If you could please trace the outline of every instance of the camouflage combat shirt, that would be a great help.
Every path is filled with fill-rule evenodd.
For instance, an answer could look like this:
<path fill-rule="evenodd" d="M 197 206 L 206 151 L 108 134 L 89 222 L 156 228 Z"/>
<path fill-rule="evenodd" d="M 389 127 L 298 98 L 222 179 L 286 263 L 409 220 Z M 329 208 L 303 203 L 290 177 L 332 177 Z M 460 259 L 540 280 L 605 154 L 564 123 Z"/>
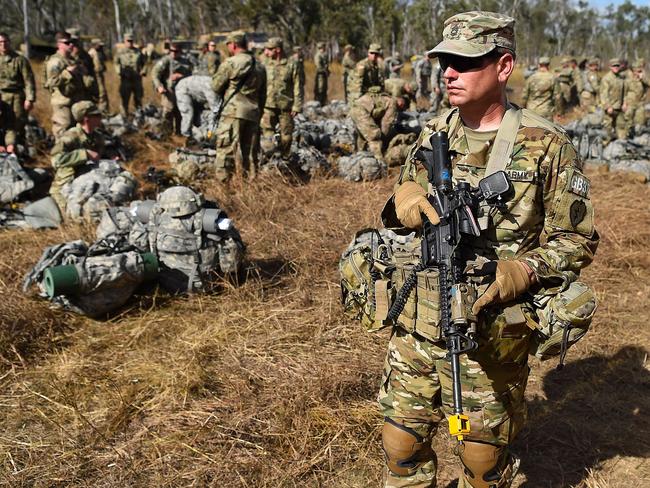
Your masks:
<path fill-rule="evenodd" d="M 79 101 L 91 99 L 90 93 L 95 82 L 94 78 L 86 73 L 84 67 L 78 64 L 71 58 L 66 58 L 57 53 L 55 53 L 46 60 L 46 87 L 50 90 L 51 102 L 54 105 L 69 106 Z M 76 66 L 76 70 L 72 73 L 67 68 L 71 66 Z"/>
<path fill-rule="evenodd" d="M 382 63 L 373 63 L 367 58 L 358 62 L 353 73 L 350 92 L 353 94 L 353 98 L 357 98 L 366 93 L 372 87 L 378 87 L 380 91 L 384 91 L 384 69 Z"/>
<path fill-rule="evenodd" d="M 600 106 L 604 109 L 612 108 L 615 110 L 621 110 L 624 99 L 624 91 L 625 79 L 619 74 L 615 74 L 611 71 L 602 77 L 599 89 L 599 96 Z"/>
<path fill-rule="evenodd" d="M 527 79 L 522 96 L 522 102 L 526 108 L 534 111 L 543 117 L 550 119 L 553 116 L 557 102 L 557 98 L 559 94 L 557 87 L 557 82 L 553 74 L 547 71 L 537 71 Z"/>
<path fill-rule="evenodd" d="M 6 55 L 0 55 L 0 91 L 19 93 L 24 93 L 25 99 L 34 103 L 36 95 L 36 87 L 33 72 L 29 62 L 25 57 L 13 51 L 9 51 Z"/>
<path fill-rule="evenodd" d="M 58 191 L 67 183 L 73 180 L 76 174 L 76 168 L 84 164 L 91 159 L 88 156 L 87 150 L 92 150 L 101 154 L 104 149 L 104 140 L 98 132 L 87 134 L 78 123 L 76 126 L 69 129 L 62 135 L 51 150 L 52 161 L 52 165 L 55 170 L 55 175 L 52 184 L 51 192 Z"/>
<path fill-rule="evenodd" d="M 590 182 L 582 173 L 582 162 L 568 137 L 561 128 L 524 108 L 511 159 L 505 169 L 514 188 L 514 194 L 504 211 L 490 211 L 490 225 L 481 235 L 468 241 L 468 257 L 483 256 L 489 259 L 514 259 L 525 260 L 535 272 L 543 292 L 555 293 L 563 283 L 574 281 L 580 270 L 591 262 L 599 239 L 594 227 L 593 208 L 590 199 Z M 428 122 L 419 137 L 402 169 L 399 181 L 413 180 L 428 189 L 427 172 L 413 156 L 420 146 L 430 147 L 429 138 L 434 131 L 446 131 L 449 136 L 449 148 L 455 181 L 465 180 L 474 188 L 483 176 L 492 145 L 482 152 L 470 154 L 462 122 L 457 109 L 452 109 Z"/>
<path fill-rule="evenodd" d="M 114 65 L 116 73 L 122 78 L 133 80 L 139 79 L 144 76 L 145 66 L 145 59 L 141 52 L 135 48 L 124 47 L 118 50 L 114 58 Z"/>
<path fill-rule="evenodd" d="M 282 58 L 278 60 L 271 59 L 265 64 L 266 68 L 267 84 L 266 107 L 286 111 L 297 112 L 301 112 L 304 98 L 304 73 L 297 61 Z"/>

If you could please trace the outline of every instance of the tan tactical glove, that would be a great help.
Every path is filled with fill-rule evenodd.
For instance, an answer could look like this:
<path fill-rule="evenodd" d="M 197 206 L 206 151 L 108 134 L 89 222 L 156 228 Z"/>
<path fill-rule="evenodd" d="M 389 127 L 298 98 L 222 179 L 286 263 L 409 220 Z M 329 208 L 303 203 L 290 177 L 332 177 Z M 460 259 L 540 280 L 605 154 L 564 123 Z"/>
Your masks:
<path fill-rule="evenodd" d="M 489 304 L 505 303 L 513 300 L 528 290 L 535 279 L 534 273 L 528 265 L 521 261 L 515 261 L 500 260 L 496 262 L 496 277 L 494 282 L 490 284 L 487 290 L 477 299 L 472 308 L 472 312 L 476 315 Z M 475 274 L 481 274 L 480 271 Z"/>
<path fill-rule="evenodd" d="M 401 223 L 408 228 L 419 228 L 423 224 L 421 214 L 422 212 L 427 216 L 431 223 L 435 225 L 440 222 L 438 214 L 426 197 L 426 192 L 420 185 L 413 181 L 406 181 L 399 186 L 395 193 L 395 204 L 396 214 Z"/>

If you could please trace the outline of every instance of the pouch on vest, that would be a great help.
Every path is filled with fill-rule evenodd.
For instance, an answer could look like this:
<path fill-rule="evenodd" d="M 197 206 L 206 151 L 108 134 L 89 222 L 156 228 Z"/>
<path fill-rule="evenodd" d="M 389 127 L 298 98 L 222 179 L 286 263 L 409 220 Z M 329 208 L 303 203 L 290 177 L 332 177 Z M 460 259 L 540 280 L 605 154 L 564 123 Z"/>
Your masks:
<path fill-rule="evenodd" d="M 559 355 L 561 364 L 563 364 L 567 349 L 583 337 L 587 332 L 597 308 L 597 300 L 593 291 L 587 284 L 579 281 L 574 281 L 566 289 L 551 297 L 538 311 L 539 322 L 537 330 L 533 333 L 530 352 L 543 361 Z"/>

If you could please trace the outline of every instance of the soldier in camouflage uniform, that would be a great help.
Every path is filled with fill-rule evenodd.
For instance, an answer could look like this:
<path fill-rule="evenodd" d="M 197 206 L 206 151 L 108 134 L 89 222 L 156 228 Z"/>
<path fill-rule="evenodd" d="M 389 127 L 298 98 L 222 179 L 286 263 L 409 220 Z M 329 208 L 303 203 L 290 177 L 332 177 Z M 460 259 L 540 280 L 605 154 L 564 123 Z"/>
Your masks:
<path fill-rule="evenodd" d="M 609 60 L 610 71 L 601 79 L 599 90 L 599 105 L 604 110 L 603 127 L 607 133 L 607 137 L 602 140 L 605 145 L 614 138 L 624 139 L 627 135 L 624 118 L 622 114 L 624 110 L 624 95 L 625 81 L 622 77 L 621 72 L 621 60 L 618 58 L 613 58 Z"/>
<path fill-rule="evenodd" d="M 145 59 L 139 49 L 135 48 L 133 34 L 127 33 L 124 37 L 124 46 L 118 49 L 114 57 L 114 67 L 119 79 L 119 90 L 121 101 L 120 112 L 123 116 L 127 116 L 129 112 L 129 103 L 132 95 L 136 109 L 141 108 L 143 95 L 143 90 L 142 79 L 146 72 Z"/>
<path fill-rule="evenodd" d="M 98 89 L 95 70 L 93 61 L 88 52 L 84 49 L 83 42 L 80 36 L 80 30 L 77 28 L 69 28 L 65 30 L 70 36 L 72 43 L 72 49 L 71 56 L 78 66 L 83 67 L 83 73 L 91 79 L 92 83 L 88 88 L 90 99 L 96 102 L 98 98 Z"/>
<path fill-rule="evenodd" d="M 552 122 L 558 101 L 558 92 L 557 81 L 553 75 L 549 70 L 550 60 L 548 57 L 541 57 L 538 66 L 538 70 L 527 79 L 522 96 L 522 103 L 524 107 L 537 113 Z"/>
<path fill-rule="evenodd" d="M 104 43 L 100 39 L 96 38 L 91 41 L 92 46 L 88 53 L 93 62 L 94 69 L 98 93 L 98 98 L 97 107 L 104 113 L 108 113 L 109 107 L 108 97 L 105 82 L 106 60 L 106 56 L 104 52 Z"/>
<path fill-rule="evenodd" d="M 227 181 L 235 170 L 251 178 L 256 175 L 259 163 L 259 123 L 266 100 L 266 70 L 247 49 L 247 38 L 243 32 L 234 32 L 228 35 L 226 43 L 231 56 L 222 63 L 213 78 L 212 83 L 213 90 L 223 99 L 221 114 L 216 133 L 216 149 L 215 172 L 218 180 Z"/>
<path fill-rule="evenodd" d="M 193 74 L 212 76 L 216 73 L 221 61 L 221 56 L 217 48 L 217 43 L 212 39 L 207 42 L 207 45 L 199 57 L 199 63 Z"/>
<path fill-rule="evenodd" d="M 12 149 L 7 152 L 13 152 L 13 147 L 17 142 L 24 143 L 24 130 L 27 120 L 27 116 L 34 106 L 36 94 L 36 87 L 32 70 L 29 61 L 12 49 L 9 36 L 5 32 L 0 32 L 0 101 L 4 106 L 2 117 L 2 125 L 8 129 L 3 146 Z"/>
<path fill-rule="evenodd" d="M 76 102 L 91 99 L 91 91 L 95 80 L 87 74 L 85 68 L 76 63 L 72 58 L 72 41 L 69 34 L 60 32 L 56 34 L 57 52 L 46 60 L 46 78 L 45 87 L 49 90 L 50 94 L 52 113 L 52 133 L 57 140 L 73 123 L 71 107 Z"/>
<path fill-rule="evenodd" d="M 429 98 L 432 89 L 431 85 L 432 65 L 431 60 L 427 55 L 421 56 L 418 55 L 413 63 L 413 72 L 414 80 L 417 86 L 416 98 Z"/>
<path fill-rule="evenodd" d="M 469 239 L 464 247 L 470 259 L 489 260 L 496 269 L 496 281 L 478 286 L 478 298 L 471 310 L 478 318 L 477 336 L 478 348 L 461 356 L 462 403 L 472 429 L 457 450 L 463 466 L 458 488 L 504 488 L 510 486 L 519 462 L 507 449 L 524 425 L 526 414 L 524 395 L 528 376 L 528 354 L 532 331 L 528 324 L 536 320 L 536 307 L 527 293 L 555 293 L 559 284 L 574 281 L 578 272 L 592 260 L 598 238 L 593 226 L 593 212 L 589 197 L 589 182 L 581 173 L 582 164 L 569 139 L 560 128 L 530 111 L 510 106 L 506 98 L 506 84 L 515 67 L 514 19 L 490 12 L 468 12 L 446 19 L 442 41 L 430 52 L 441 60 L 452 109 L 428 122 L 401 171 L 398 184 L 382 215 L 385 225 L 420 230 L 423 212 L 434 225 L 440 219 L 426 197 L 429 186 L 426 169 L 412 157 L 420 146 L 430 147 L 429 137 L 436 131 L 447 131 L 454 178 L 476 186 L 486 171 L 486 162 L 492 149 L 504 145 L 490 143 L 501 123 L 508 128 L 516 126 L 514 143 L 504 165 L 514 189 L 514 197 L 507 202 L 506 208 L 481 221 L 481 236 Z M 385 420 L 382 434 L 388 469 L 385 487 L 436 487 L 437 461 L 430 442 L 444 416 L 453 415 L 450 366 L 437 320 L 428 318 L 427 310 L 435 312 L 424 298 L 412 318 L 400 314 L 389 343 L 379 401 Z M 495 119 L 494 106 L 508 122 Z"/>
<path fill-rule="evenodd" d="M 390 95 L 398 101 L 398 107 L 399 111 L 409 110 L 412 111 L 417 111 L 415 94 L 416 92 L 416 87 L 412 83 L 407 81 L 402 78 L 390 78 L 385 80 L 385 92 Z"/>
<path fill-rule="evenodd" d="M 591 111 L 597 106 L 600 86 L 600 76 L 599 72 L 600 62 L 599 58 L 591 58 L 587 64 L 587 69 L 582 74 L 582 89 L 580 93 L 580 105 L 584 110 Z"/>
<path fill-rule="evenodd" d="M 271 140 L 276 132 L 276 125 L 279 130 L 280 140 L 279 148 L 283 157 L 288 158 L 291 151 L 292 135 L 294 127 L 294 117 L 301 112 L 304 98 L 304 74 L 297 62 L 286 58 L 284 51 L 282 39 L 275 37 L 269 40 L 266 47 L 271 50 L 271 57 L 266 66 L 266 102 L 261 122 L 262 134 L 266 140 Z"/>
<path fill-rule="evenodd" d="M 370 88 L 368 92 L 353 101 L 350 111 L 350 116 L 354 122 L 357 133 L 357 151 L 370 150 L 378 160 L 383 160 L 383 152 L 393 134 L 398 113 L 396 99 L 387 94 L 380 92 L 378 87 L 374 86 Z"/>
<path fill-rule="evenodd" d="M 629 78 L 625 80 L 625 89 L 624 104 L 625 110 L 624 117 L 628 136 L 638 135 L 646 124 L 646 115 L 645 107 L 649 85 L 645 77 L 645 68 L 643 60 L 638 60 L 632 64 L 632 71 Z"/>
<path fill-rule="evenodd" d="M 384 71 L 383 62 L 381 61 L 382 51 L 381 44 L 373 43 L 369 45 L 368 54 L 366 58 L 358 62 L 355 68 L 350 85 L 350 93 L 352 101 L 369 91 L 371 87 L 376 87 L 378 92 L 384 91 Z"/>
<path fill-rule="evenodd" d="M 323 42 L 317 42 L 317 50 L 314 59 L 315 70 L 316 68 L 314 87 L 314 100 L 318 101 L 323 107 L 327 102 L 329 69 L 329 62 L 326 50 L 326 44 Z"/>
<path fill-rule="evenodd" d="M 557 78 L 559 93 L 559 108 L 560 113 L 565 113 L 574 106 L 573 94 L 576 89 L 576 81 L 574 78 L 574 71 L 571 65 L 571 57 L 564 57 L 561 61 L 561 68 L 557 74 Z"/>
<path fill-rule="evenodd" d="M 393 55 L 388 57 L 384 62 L 385 66 L 385 79 L 392 78 L 400 78 L 402 68 L 404 67 L 404 63 L 399 53 L 396 51 Z"/>
<path fill-rule="evenodd" d="M 94 103 L 87 101 L 82 101 L 72 105 L 72 115 L 77 123 L 75 127 L 68 129 L 57 141 L 51 151 L 52 165 L 55 171 L 54 177 L 49 193 L 59 206 L 62 216 L 66 213 L 66 201 L 61 192 L 63 186 L 72 181 L 76 176 L 78 167 L 84 165 L 90 160 L 95 161 L 99 160 L 104 149 L 104 141 L 101 134 L 96 131 L 101 125 L 101 113 Z"/>
<path fill-rule="evenodd" d="M 179 136 L 181 132 L 181 116 L 176 103 L 175 90 L 176 84 L 184 77 L 191 75 L 192 71 L 191 63 L 183 57 L 179 46 L 174 43 L 170 43 L 167 55 L 162 57 L 153 67 L 151 75 L 154 89 L 160 96 L 163 120 L 163 133 L 167 134 L 174 133 Z"/>
<path fill-rule="evenodd" d="M 353 46 L 348 43 L 344 48 L 344 54 L 342 59 L 343 75 L 343 81 L 345 102 L 348 103 L 349 97 L 349 88 L 350 78 L 356 65 L 356 62 L 354 57 Z"/>

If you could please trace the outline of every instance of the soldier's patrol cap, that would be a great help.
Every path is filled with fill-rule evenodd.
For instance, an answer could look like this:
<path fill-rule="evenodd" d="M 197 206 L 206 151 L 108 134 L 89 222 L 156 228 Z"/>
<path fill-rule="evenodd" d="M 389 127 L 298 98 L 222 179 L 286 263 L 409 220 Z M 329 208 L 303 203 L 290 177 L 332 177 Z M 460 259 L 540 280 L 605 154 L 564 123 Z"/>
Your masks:
<path fill-rule="evenodd" d="M 621 66 L 622 63 L 620 58 L 611 58 L 609 61 L 609 65 L 612 66 Z"/>
<path fill-rule="evenodd" d="M 133 41 L 134 39 L 134 34 L 131 32 L 127 32 L 124 36 L 124 40 L 127 41 Z"/>
<path fill-rule="evenodd" d="M 87 101 L 76 102 L 71 108 L 71 112 L 76 122 L 82 122 L 84 117 L 96 115 L 101 116 L 101 113 L 97 107 L 93 102 Z"/>
<path fill-rule="evenodd" d="M 515 20 L 508 16 L 497 13 L 481 11 L 471 11 L 452 16 L 445 21 L 442 41 L 426 54 L 431 57 L 435 57 L 441 54 L 448 54 L 466 57 L 478 57 L 488 54 L 498 47 L 510 50 L 514 53 L 516 47 L 514 30 Z"/>
<path fill-rule="evenodd" d="M 597 57 L 593 57 L 588 60 L 588 65 L 599 65 L 600 63 L 600 59 Z"/>
<path fill-rule="evenodd" d="M 643 59 L 638 59 L 631 65 L 632 69 L 644 69 L 645 67 L 645 60 Z"/>
<path fill-rule="evenodd" d="M 272 37 L 270 38 L 269 38 L 265 45 L 265 48 L 270 49 L 281 48 L 282 50 L 283 46 L 283 42 L 281 38 L 279 37 Z"/>
<path fill-rule="evenodd" d="M 56 43 L 57 42 L 66 41 L 69 41 L 71 38 L 70 34 L 67 32 L 57 32 L 55 36 Z"/>
<path fill-rule="evenodd" d="M 344 51 L 351 50 L 354 48 L 351 44 L 346 44 L 344 47 Z"/>
<path fill-rule="evenodd" d="M 383 52 L 381 45 L 377 43 L 372 43 L 369 45 L 368 52 L 369 53 L 380 54 L 384 53 Z"/>
<path fill-rule="evenodd" d="M 70 39 L 73 40 L 78 40 L 80 31 L 78 28 L 69 28 L 65 31 L 70 35 Z"/>
<path fill-rule="evenodd" d="M 302 47 L 300 46 L 294 46 L 292 49 L 294 53 L 301 53 L 302 51 Z"/>
<path fill-rule="evenodd" d="M 538 64 L 543 65 L 549 65 L 550 63 L 550 58 L 547 56 L 543 56 L 539 58 Z"/>
<path fill-rule="evenodd" d="M 318 42 L 317 44 L 317 48 L 320 49 L 324 49 L 326 46 L 325 42 Z"/>
<path fill-rule="evenodd" d="M 91 40 L 91 44 L 97 46 L 103 46 L 104 44 L 104 42 L 99 38 L 94 38 Z"/>
<path fill-rule="evenodd" d="M 246 33 L 242 31 L 232 31 L 234 32 L 229 33 L 226 38 L 226 43 L 230 43 L 241 44 L 247 41 Z"/>

